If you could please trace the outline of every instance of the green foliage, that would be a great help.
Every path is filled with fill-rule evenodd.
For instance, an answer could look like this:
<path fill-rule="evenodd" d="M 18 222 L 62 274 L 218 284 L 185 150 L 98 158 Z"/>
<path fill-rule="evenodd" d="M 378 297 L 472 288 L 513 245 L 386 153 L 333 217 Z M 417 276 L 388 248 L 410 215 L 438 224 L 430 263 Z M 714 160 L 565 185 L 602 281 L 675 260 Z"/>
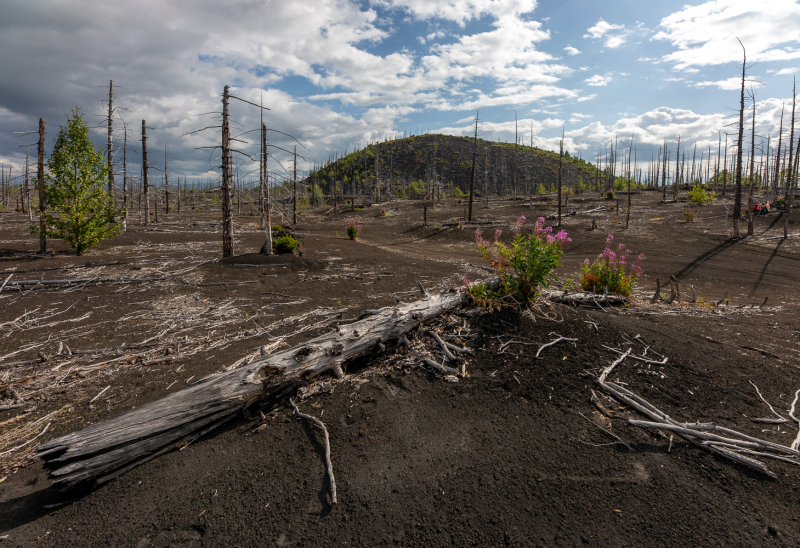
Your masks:
<path fill-rule="evenodd" d="M 715 202 L 717 197 L 715 191 L 709 190 L 698 184 L 693 186 L 693 187 L 688 193 L 688 202 L 699 205 L 712 204 Z"/>
<path fill-rule="evenodd" d="M 311 197 L 317 202 L 322 201 L 324 197 L 321 189 L 318 184 L 314 184 L 308 187 L 308 191 Z"/>
<path fill-rule="evenodd" d="M 277 253 L 290 253 L 299 246 L 298 241 L 290 235 L 284 235 L 279 237 L 274 240 L 274 245 Z"/>
<path fill-rule="evenodd" d="M 536 189 L 536 194 L 543 194 L 547 193 L 547 189 L 545 187 L 542 183 L 539 183 Z"/>
<path fill-rule="evenodd" d="M 271 226 L 271 231 L 274 232 L 279 232 L 283 230 L 283 229 L 282 225 L 281 225 L 276 224 Z"/>
<path fill-rule="evenodd" d="M 346 232 L 350 240 L 355 240 L 358 236 L 363 227 L 358 223 L 358 218 L 349 220 L 346 226 Z"/>
<path fill-rule="evenodd" d="M 45 212 L 48 237 L 66 240 L 79 255 L 102 240 L 118 235 L 122 229 L 122 225 L 113 223 L 113 217 L 121 212 L 114 210 L 114 202 L 105 189 L 108 171 L 102 152 L 96 150 L 89 137 L 89 129 L 80 110 L 76 107 L 65 126 L 60 126 L 53 151 L 48 161 L 48 174 L 46 178 L 46 201 L 49 210 L 56 213 Z"/>
<path fill-rule="evenodd" d="M 536 221 L 532 234 L 523 234 L 522 229 L 525 219 L 523 215 L 517 220 L 511 245 L 507 245 L 500 241 L 501 229 L 495 231 L 495 241 L 491 243 L 483 239 L 479 228 L 476 232 L 475 239 L 481 254 L 498 272 L 502 284 L 497 297 L 513 296 L 525 302 L 535 299 L 540 286 L 548 287 L 550 281 L 556 279 L 551 273 L 560 265 L 560 259 L 563 254 L 562 247 L 564 243 L 571 241 L 564 230 L 552 236 L 552 227 L 544 227 L 545 219 L 541 217 Z"/>
<path fill-rule="evenodd" d="M 424 184 L 422 180 L 418 180 L 416 181 L 411 181 L 409 184 L 409 192 L 412 194 L 420 194 L 424 192 Z"/>
<path fill-rule="evenodd" d="M 686 222 L 691 222 L 695 220 L 696 219 L 696 215 L 695 211 L 690 208 L 692 207 L 688 207 L 682 211 Z"/>
<path fill-rule="evenodd" d="M 300 195 L 297 199 L 297 203 L 299 206 L 308 207 L 310 202 L 308 196 L 304 195 Z"/>
<path fill-rule="evenodd" d="M 612 191 L 610 190 L 605 193 L 605 198 L 610 200 L 615 198 L 615 193 Z"/>
<path fill-rule="evenodd" d="M 634 283 L 643 274 L 639 262 L 646 257 L 641 253 L 635 264 L 629 266 L 629 271 L 626 271 L 630 250 L 626 250 L 624 244 L 619 244 L 616 252 L 611 249 L 611 243 L 614 236 L 609 233 L 604 251 L 591 264 L 587 257 L 581 268 L 581 285 L 584 290 L 599 293 L 609 292 L 621 295 L 630 295 L 633 290 Z"/>
<path fill-rule="evenodd" d="M 459 187 L 455 187 L 453 191 L 453 195 L 455 198 L 459 198 L 466 195 L 464 195 Z"/>
<path fill-rule="evenodd" d="M 396 193 L 398 198 L 405 200 L 407 197 L 406 193 L 403 189 L 399 189 Z"/>
<path fill-rule="evenodd" d="M 382 208 L 380 212 L 380 216 L 385 217 L 389 214 L 385 208 Z"/>

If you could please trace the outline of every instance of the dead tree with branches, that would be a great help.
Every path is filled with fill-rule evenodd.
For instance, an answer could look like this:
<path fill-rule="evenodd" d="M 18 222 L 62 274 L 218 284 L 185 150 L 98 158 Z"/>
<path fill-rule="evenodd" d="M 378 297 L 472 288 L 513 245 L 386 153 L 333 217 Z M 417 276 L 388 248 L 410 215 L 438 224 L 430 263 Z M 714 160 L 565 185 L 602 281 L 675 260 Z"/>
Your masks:
<path fill-rule="evenodd" d="M 42 254 L 46 253 L 46 223 L 45 214 L 46 208 L 45 193 L 44 170 L 44 153 L 45 125 L 44 118 L 39 118 L 39 137 L 37 149 L 37 179 L 39 206 L 39 246 L 38 253 Z"/>
<path fill-rule="evenodd" d="M 737 238 L 741 237 L 740 230 L 741 205 L 742 199 L 741 193 L 742 179 L 743 122 L 744 114 L 745 81 L 746 61 L 746 51 L 740 40 L 739 42 L 743 50 L 742 78 L 741 82 L 740 103 L 738 131 L 737 154 L 735 182 L 736 186 L 735 193 L 733 213 L 733 237 Z"/>

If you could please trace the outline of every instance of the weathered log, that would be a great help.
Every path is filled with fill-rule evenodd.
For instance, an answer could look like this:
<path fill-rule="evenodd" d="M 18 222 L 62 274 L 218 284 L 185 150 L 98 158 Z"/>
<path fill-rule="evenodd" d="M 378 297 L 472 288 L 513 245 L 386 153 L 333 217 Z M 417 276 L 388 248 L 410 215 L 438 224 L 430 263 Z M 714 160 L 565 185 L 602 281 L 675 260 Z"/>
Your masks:
<path fill-rule="evenodd" d="M 562 291 L 558 290 L 544 290 L 543 295 L 553 302 L 563 304 L 575 306 L 586 306 L 598 308 L 604 305 L 621 305 L 625 303 L 625 298 L 616 294 L 605 294 L 603 295 L 585 291 L 575 292 Z"/>
<path fill-rule="evenodd" d="M 469 297 L 463 291 L 432 295 L 427 293 L 421 300 L 383 309 L 359 321 L 338 327 L 333 331 L 294 347 L 265 357 L 246 366 L 209 376 L 187 388 L 113 418 L 39 445 L 37 452 L 51 472 L 54 483 L 66 487 L 88 482 L 103 483 L 163 453 L 186 444 L 230 419 L 244 409 L 258 402 L 272 403 L 289 396 L 306 381 L 328 371 L 336 371 L 350 360 L 370 354 L 385 343 L 395 343 L 422 323 L 465 303 Z"/>

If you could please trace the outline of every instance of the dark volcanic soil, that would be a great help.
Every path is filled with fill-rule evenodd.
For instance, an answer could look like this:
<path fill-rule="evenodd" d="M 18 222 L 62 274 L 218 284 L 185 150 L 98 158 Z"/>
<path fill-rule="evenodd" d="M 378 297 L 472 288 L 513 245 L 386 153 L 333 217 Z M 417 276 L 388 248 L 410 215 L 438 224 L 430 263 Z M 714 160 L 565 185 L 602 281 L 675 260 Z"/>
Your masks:
<path fill-rule="evenodd" d="M 727 241 L 722 206 L 701 208 L 698 222 L 683 224 L 680 205 L 658 206 L 652 193 L 635 197 L 631 227 L 626 231 L 613 222 L 611 211 L 593 213 L 601 229 L 590 232 L 587 215 L 564 220 L 572 238 L 558 278 L 576 277 L 580 261 L 601 252 L 607 232 L 646 257 L 640 304 L 610 312 L 551 308 L 549 318 L 507 310 L 477 317 L 447 316 L 438 323 L 476 353 L 466 365 L 470 376 L 454 384 L 438 379 L 400 355 L 389 356 L 332 383 L 333 391 L 308 398 L 300 408 L 324 420 L 330 432 L 339 505 L 329 506 L 321 435 L 280 408 L 264 425 L 256 413 L 183 449 L 156 459 L 98 489 L 64 495 L 54 491 L 39 463 L 0 472 L 0 528 L 8 546 L 377 546 L 574 546 L 799 546 L 800 469 L 784 462 L 766 461 L 779 478 L 772 479 L 713 456 L 676 438 L 669 451 L 669 438 L 602 418 L 589 400 L 598 371 L 616 358 L 605 346 L 661 353 L 670 359 L 664 367 L 625 361 L 611 376 L 681 421 L 711 421 L 786 445 L 796 438 L 796 424 L 764 425 L 749 420 L 770 415 L 749 381 L 783 414 L 799 387 L 798 240 L 771 239 L 783 232 L 775 217 L 759 218 L 754 239 Z M 335 218 L 315 216 L 299 226 L 306 252 L 302 257 L 244 255 L 227 262 L 200 263 L 218 256 L 220 240 L 210 216 L 171 216 L 153 229 L 137 226 L 79 258 L 63 252 L 47 258 L 25 256 L 36 248 L 20 217 L 2 216 L 1 266 L 17 280 L 140 276 L 166 279 L 149 283 L 105 284 L 2 293 L 0 304 L 0 391 L 12 386 L 32 409 L 0 411 L 1 453 L 32 438 L 39 429 L 16 442 L 7 439 L 22 426 L 58 410 L 41 442 L 158 398 L 285 337 L 291 345 L 331 328 L 339 312 L 349 319 L 363 310 L 412 299 L 417 278 L 432 289 L 456 285 L 464 271 L 473 279 L 484 275 L 469 231 L 433 229 L 462 213 L 456 204 L 429 212 L 429 228 L 420 227 L 421 212 L 410 204 L 393 205 L 386 218 L 374 206 L 359 213 L 365 229 L 356 243 L 341 238 L 348 213 Z M 672 273 L 692 284 L 705 302 L 731 298 L 730 307 L 648 305 L 656 280 Z M 504 203 L 478 213 L 507 226 L 519 215 L 551 214 L 546 202 L 533 208 Z M 242 216 L 237 251 L 256 252 L 262 242 L 252 217 Z M 96 350 L 83 361 L 54 356 L 59 340 L 74 350 Z M 551 333 L 580 339 L 576 345 L 558 344 L 534 358 L 538 345 L 555 338 Z M 147 361 L 109 362 L 112 357 L 147 352 Z M 634 448 L 630 451 L 601 430 L 609 428 Z M 585 212 L 604 202 L 588 201 L 577 206 Z M 513 340 L 537 345 L 512 344 L 501 354 L 500 345 Z M 5 358 L 27 344 L 39 346 Z"/>

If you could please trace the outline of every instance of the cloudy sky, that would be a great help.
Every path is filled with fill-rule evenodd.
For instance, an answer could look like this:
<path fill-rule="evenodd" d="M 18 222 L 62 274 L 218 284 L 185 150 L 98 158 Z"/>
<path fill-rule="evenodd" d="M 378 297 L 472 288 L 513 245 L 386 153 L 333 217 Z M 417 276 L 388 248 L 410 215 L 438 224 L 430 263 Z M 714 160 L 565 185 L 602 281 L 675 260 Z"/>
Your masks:
<path fill-rule="evenodd" d="M 119 113 L 130 126 L 130 140 L 139 140 L 142 118 L 147 120 L 151 162 L 162 163 L 164 144 L 169 147 L 172 174 L 201 175 L 217 162 L 199 147 L 219 143 L 218 129 L 182 137 L 187 132 L 219 122 L 201 114 L 219 110 L 222 87 L 231 84 L 235 95 L 270 107 L 265 119 L 268 126 L 295 136 L 308 150 L 301 150 L 309 162 L 325 159 L 329 154 L 407 132 L 469 134 L 476 110 L 480 109 L 482 138 L 513 141 L 515 112 L 522 142 L 555 150 L 563 126 L 568 150 L 593 159 L 615 135 L 627 144 L 631 136 L 644 159 L 665 139 L 716 147 L 718 131 L 731 123 L 738 107 L 742 52 L 736 37 L 747 47 L 748 71 L 757 102 L 757 133 L 777 135 L 782 101 L 791 100 L 792 79 L 800 66 L 800 0 L 733 0 L 644 2 L 640 0 L 360 0 L 239 0 L 226 2 L 202 0 L 132 0 L 125 2 L 90 0 L 4 0 L 0 30 L 0 162 L 18 167 L 24 160 L 24 139 L 13 133 L 37 127 L 39 117 L 46 118 L 49 150 L 55 133 L 73 107 L 80 106 L 93 124 L 101 123 L 109 79 L 116 83 L 115 106 L 127 108 Z M 232 105 L 232 115 L 244 131 L 258 127 L 258 109 L 239 103 Z M 94 133 L 98 144 L 105 144 L 105 129 Z M 274 143 L 288 148 L 288 141 L 276 133 Z"/>

